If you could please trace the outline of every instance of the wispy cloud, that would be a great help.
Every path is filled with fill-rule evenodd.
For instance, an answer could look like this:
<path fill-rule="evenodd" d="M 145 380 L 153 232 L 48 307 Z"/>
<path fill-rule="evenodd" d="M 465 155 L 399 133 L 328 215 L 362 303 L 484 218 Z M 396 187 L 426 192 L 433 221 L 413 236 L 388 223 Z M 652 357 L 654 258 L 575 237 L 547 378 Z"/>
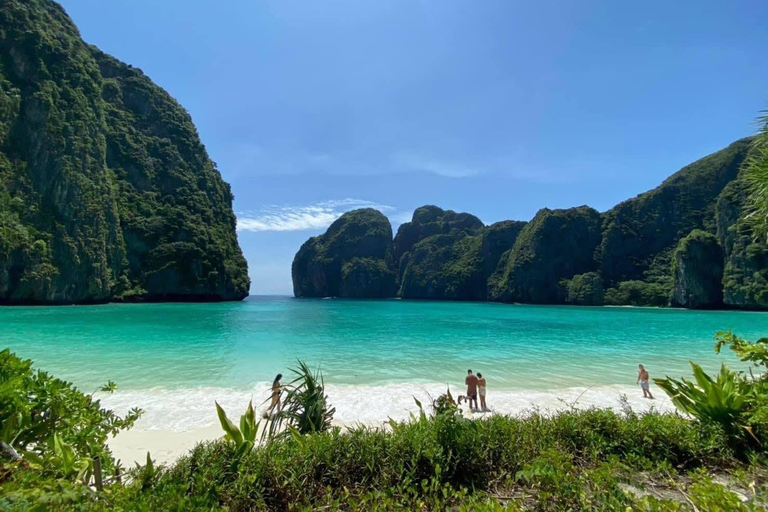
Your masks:
<path fill-rule="evenodd" d="M 373 208 L 386 213 L 395 211 L 394 207 L 364 200 L 347 198 L 347 199 L 325 201 L 309 205 L 269 205 L 258 210 L 238 213 L 237 226 L 237 231 L 250 231 L 254 232 L 273 231 L 279 232 L 309 230 L 319 230 L 327 227 L 345 212 L 360 208 Z"/>
<path fill-rule="evenodd" d="M 311 174 L 320 174 L 350 176 L 364 176 L 410 174 L 418 173 L 435 175 L 447 178 L 465 178 L 475 176 L 488 171 L 486 164 L 456 160 L 440 154 L 436 155 L 407 150 L 371 152 L 346 151 L 317 153 L 308 153 L 298 150 L 267 148 L 252 144 L 233 145 L 227 152 L 222 167 L 232 179 L 255 176 Z"/>
<path fill-rule="evenodd" d="M 471 177 L 479 174 L 478 168 L 472 166 L 468 166 L 464 164 L 421 155 L 407 153 L 409 154 L 398 154 L 393 158 L 396 168 L 399 168 L 406 172 L 422 172 L 429 173 L 444 177 L 453 178 L 462 178 Z"/>

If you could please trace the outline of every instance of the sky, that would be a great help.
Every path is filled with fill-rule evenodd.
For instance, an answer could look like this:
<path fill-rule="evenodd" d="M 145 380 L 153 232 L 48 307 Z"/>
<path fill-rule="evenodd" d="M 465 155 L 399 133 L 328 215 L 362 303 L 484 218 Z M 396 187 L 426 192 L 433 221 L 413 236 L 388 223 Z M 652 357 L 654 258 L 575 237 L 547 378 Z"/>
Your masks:
<path fill-rule="evenodd" d="M 253 294 L 290 294 L 292 257 L 307 238 L 318 234 L 346 210 L 370 206 L 384 211 L 396 229 L 418 206 L 430 204 L 475 214 L 486 224 L 506 219 L 529 220 L 541 207 L 562 208 L 587 204 L 601 211 L 657 185 L 679 168 L 754 132 L 757 113 L 768 106 L 767 29 L 768 3 L 763 0 L 720 1 L 462 0 L 66 0 L 61 1 L 86 41 L 143 71 L 187 108 L 210 155 L 234 190 L 239 240 L 249 265 Z"/>

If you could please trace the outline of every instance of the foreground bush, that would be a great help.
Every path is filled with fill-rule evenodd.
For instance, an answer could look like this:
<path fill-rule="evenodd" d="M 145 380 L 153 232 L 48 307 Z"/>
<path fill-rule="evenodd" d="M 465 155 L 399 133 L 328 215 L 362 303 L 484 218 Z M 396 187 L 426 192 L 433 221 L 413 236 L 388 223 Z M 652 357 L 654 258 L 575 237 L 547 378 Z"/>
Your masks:
<path fill-rule="evenodd" d="M 151 461 L 124 474 L 122 480 L 106 478 L 102 490 L 97 490 L 89 475 L 65 470 L 60 443 L 65 443 L 74 461 L 91 461 L 94 454 L 102 456 L 111 470 L 113 463 L 104 444 L 107 434 L 133 423 L 100 409 L 96 400 L 45 374 L 33 372 L 28 364 L 3 351 L 1 398 L 5 407 L 31 407 L 30 418 L 51 418 L 55 409 L 68 419 L 54 422 L 35 421 L 37 441 L 18 446 L 22 458 L 39 452 L 42 464 L 26 458 L 18 462 L 0 454 L 0 510 L 217 510 L 240 511 L 269 510 L 451 510 L 463 511 L 534 510 L 688 510 L 759 510 L 765 493 L 761 447 L 749 452 L 750 466 L 735 460 L 726 430 L 713 422 L 692 422 L 678 415 L 595 409 L 546 415 L 536 412 L 525 417 L 494 416 L 474 421 L 461 417 L 450 396 L 434 402 L 436 416 L 430 417 L 424 412 L 405 423 L 390 422 L 386 429 L 356 428 L 343 432 L 337 428 L 305 435 L 289 422 L 285 433 L 253 448 L 259 427 L 251 406 L 236 426 L 219 407 L 219 418 L 227 435 L 218 441 L 201 444 L 169 468 L 156 468 Z M 739 486 L 751 495 L 746 506 L 735 493 L 712 480 L 711 472 L 739 474 Z M 40 400 L 46 387 L 59 390 L 55 396 L 67 397 L 65 409 L 58 401 Z M 4 429 L 13 422 L 3 408 Z M 653 490 L 666 487 L 668 496 Z"/>
<path fill-rule="evenodd" d="M 172 502 L 181 507 L 225 508 L 229 510 L 287 510 L 331 506 L 351 509 L 375 507 L 410 509 L 413 505 L 439 510 L 446 506 L 476 504 L 505 489 L 512 489 L 523 498 L 525 494 L 550 496 L 543 501 L 564 500 L 562 506 L 588 509 L 609 503 L 626 508 L 634 500 L 617 486 L 629 472 L 662 467 L 677 473 L 701 467 L 730 467 L 734 464 L 723 432 L 714 426 L 703 426 L 670 414 L 624 415 L 605 410 L 563 412 L 549 418 L 537 413 L 523 419 L 499 416 L 473 421 L 451 414 L 391 425 L 389 430 L 358 428 L 344 433 L 340 430 L 270 442 L 243 457 L 236 472 L 230 462 L 238 456 L 236 445 L 224 441 L 201 444 L 156 479 L 149 490 L 131 486 L 123 499 L 150 509 Z"/>

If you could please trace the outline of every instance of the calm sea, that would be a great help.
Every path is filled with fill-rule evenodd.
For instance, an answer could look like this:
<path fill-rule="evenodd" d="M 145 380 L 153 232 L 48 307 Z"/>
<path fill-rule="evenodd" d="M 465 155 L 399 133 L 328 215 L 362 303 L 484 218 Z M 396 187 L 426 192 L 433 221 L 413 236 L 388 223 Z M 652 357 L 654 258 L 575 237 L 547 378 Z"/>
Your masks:
<path fill-rule="evenodd" d="M 285 375 L 298 358 L 321 368 L 343 416 L 353 420 L 395 415 L 422 390 L 461 389 L 467 368 L 484 373 L 489 382 L 489 403 L 505 403 L 515 410 L 561 394 L 567 397 L 586 388 L 616 395 L 616 389 L 633 389 L 637 363 L 644 363 L 653 377 L 689 375 L 688 360 L 694 360 L 715 371 L 723 361 L 738 367 L 732 356 L 713 353 L 714 332 L 731 328 L 750 340 L 768 334 L 768 314 L 752 312 L 705 312 L 663 309 L 562 307 L 449 302 L 316 300 L 301 300 L 284 297 L 255 297 L 240 303 L 198 304 L 137 304 L 64 307 L 0 307 L 0 347 L 9 347 L 22 357 L 34 359 L 36 365 L 89 391 L 108 380 L 116 381 L 121 391 L 110 400 L 119 406 L 130 403 L 153 409 L 154 426 L 190 427 L 181 417 L 209 411 L 213 399 L 240 401 L 252 395 L 259 404 L 271 379 L 280 371 Z"/>

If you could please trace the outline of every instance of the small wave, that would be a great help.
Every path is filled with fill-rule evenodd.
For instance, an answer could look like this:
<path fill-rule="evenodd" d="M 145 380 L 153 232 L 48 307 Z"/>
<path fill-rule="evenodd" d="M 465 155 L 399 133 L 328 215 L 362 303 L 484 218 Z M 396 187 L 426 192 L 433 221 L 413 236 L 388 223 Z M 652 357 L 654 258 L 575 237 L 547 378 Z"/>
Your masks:
<path fill-rule="evenodd" d="M 123 414 L 134 406 L 146 411 L 135 427 L 140 430 L 168 430 L 181 432 L 210 427 L 217 424 L 214 401 L 218 402 L 231 416 L 239 417 L 252 399 L 259 416 L 267 407 L 266 401 L 270 395 L 270 383 L 257 383 L 251 390 L 205 387 L 174 390 L 162 388 L 120 391 L 110 395 L 99 395 L 102 405 Z M 598 407 L 619 410 L 621 406 L 620 396 L 626 395 L 629 405 L 637 412 L 644 412 L 653 407 L 661 411 L 673 411 L 674 407 L 663 393 L 657 389 L 656 400 L 643 400 L 640 388 L 629 386 L 596 386 L 587 388 L 579 387 L 545 390 L 488 390 L 487 405 L 492 412 L 511 415 L 523 414 L 535 410 L 555 412 L 573 406 L 579 408 Z M 390 384 L 378 386 L 356 385 L 326 385 L 330 404 L 336 407 L 334 422 L 345 425 L 359 424 L 379 425 L 391 418 L 399 421 L 408 419 L 411 413 L 419 413 L 414 397 L 427 407 L 433 399 L 446 391 L 446 385 L 438 383 L 422 384 Z M 453 395 L 463 394 L 463 388 L 450 388 Z"/>

